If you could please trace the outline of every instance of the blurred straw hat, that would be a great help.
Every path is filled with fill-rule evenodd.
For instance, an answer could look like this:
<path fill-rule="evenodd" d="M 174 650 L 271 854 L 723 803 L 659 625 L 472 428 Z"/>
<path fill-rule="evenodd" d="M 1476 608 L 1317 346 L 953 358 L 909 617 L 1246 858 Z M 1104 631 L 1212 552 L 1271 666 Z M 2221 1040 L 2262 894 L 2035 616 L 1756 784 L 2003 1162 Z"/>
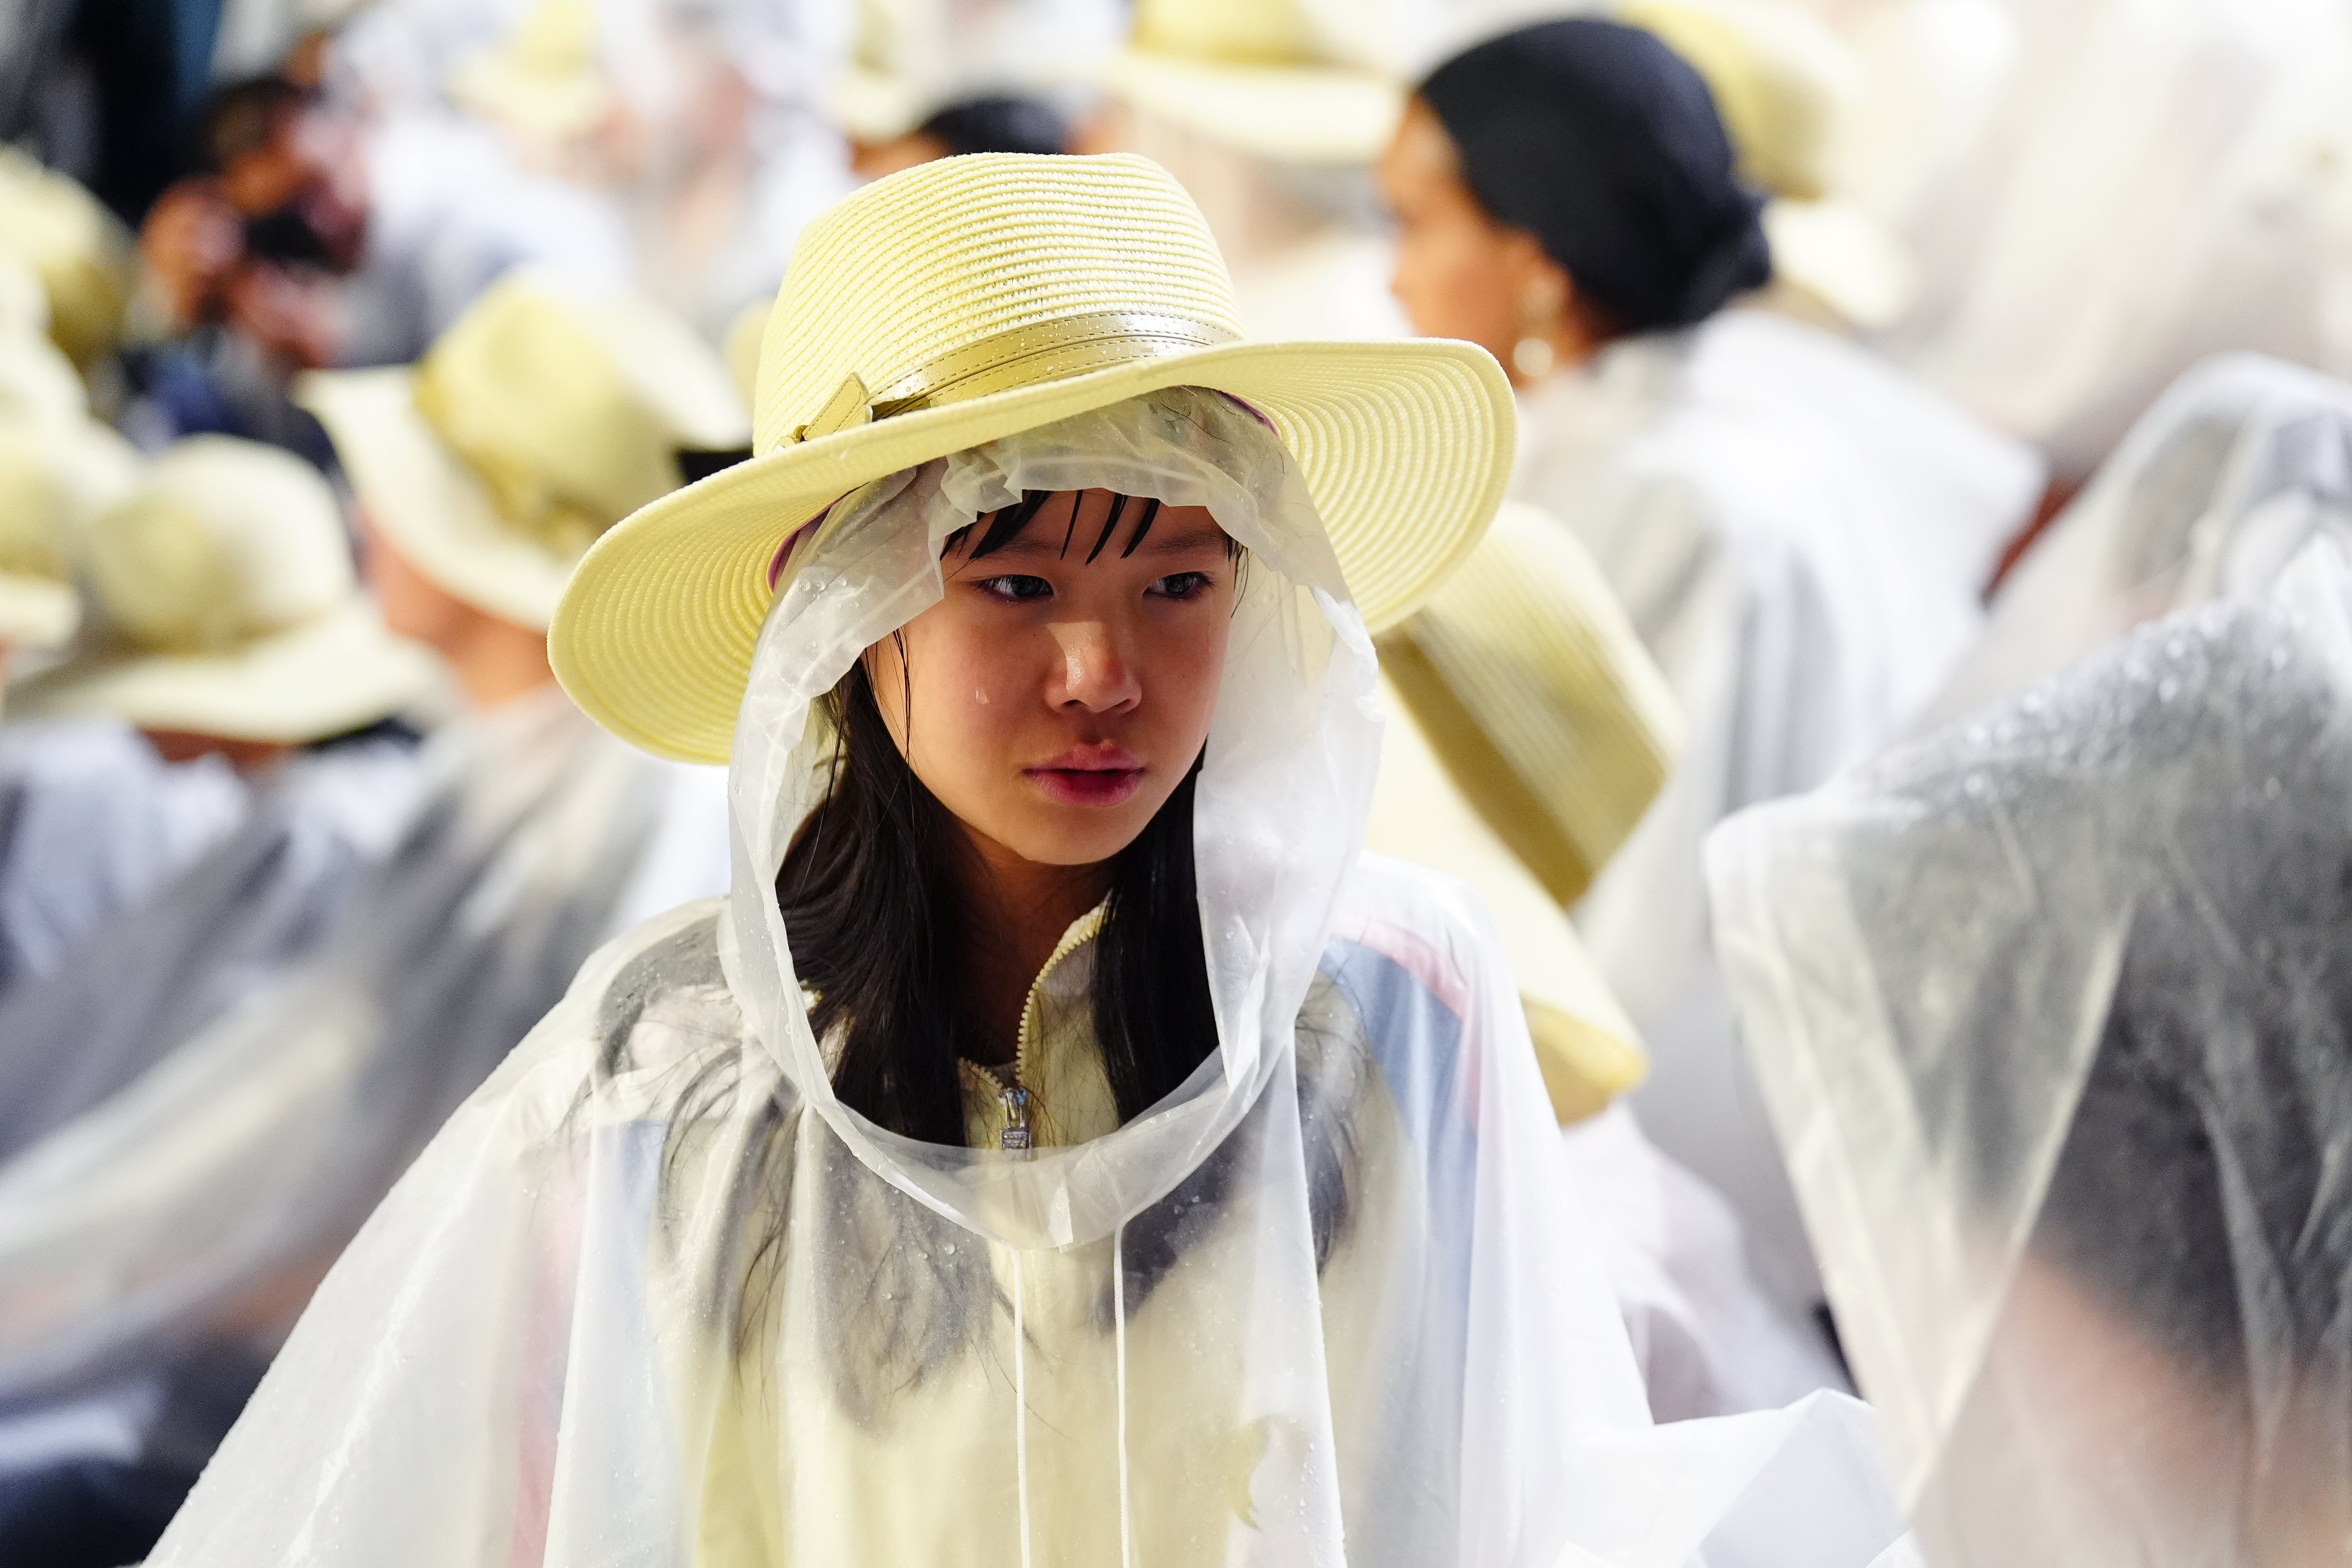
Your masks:
<path fill-rule="evenodd" d="M 417 569 L 451 595 L 510 624 L 544 628 L 582 553 L 613 523 L 680 484 L 679 450 L 740 448 L 747 443 L 746 418 L 725 364 L 686 327 L 653 303 L 621 290 L 592 290 L 533 271 L 517 270 L 492 286 L 454 322 L 415 367 L 312 374 L 297 384 L 296 397 L 323 423 L 372 524 Z"/>
<path fill-rule="evenodd" d="M 86 564 L 93 597 L 110 623 L 110 637 L 10 694 L 26 715 L 104 713 L 139 727 L 270 742 L 302 744 L 388 717 L 425 693 L 436 677 L 430 655 L 389 635 L 356 582 L 334 495 L 314 469 L 278 448 L 225 437 L 194 437 L 154 458 L 136 490 L 89 525 Z"/>
<path fill-rule="evenodd" d="M 1254 343 L 1242 341 L 1229 277 L 1196 206 L 1163 169 L 1139 157 L 986 154 L 941 160 L 887 177 L 848 197 L 804 230 L 782 285 L 760 360 L 752 458 L 648 506 L 601 538 L 576 572 L 551 626 L 555 672 L 580 706 L 623 738 L 677 760 L 723 763 L 782 546 L 835 500 L 867 482 L 947 454 L 1171 385 L 1224 391 L 1270 418 L 1300 467 L 1357 602 L 1369 620 L 1391 618 L 1418 603 L 1479 540 L 1507 486 L 1517 427 L 1507 381 L 1484 351 L 1457 342 Z"/>
<path fill-rule="evenodd" d="M 1628 837 L 1664 784 L 1681 748 L 1682 722 L 1671 691 L 1592 560 L 1564 526 L 1532 507 L 1507 500 L 1472 554 L 1409 616 L 1373 628 L 1392 712 L 1373 804 L 1368 846 L 1465 878 L 1491 909 L 1509 958 L 1554 1113 L 1564 1125 L 1590 1117 L 1640 1084 L 1649 1065 L 1639 1034 L 1599 974 L 1566 913 Z"/>
<path fill-rule="evenodd" d="M 0 241 L 0 418 L 53 426 L 79 426 L 89 418 L 89 394 L 82 376 L 47 334 L 49 314 L 47 292 L 33 268 L 5 253 L 5 241 Z"/>
<path fill-rule="evenodd" d="M 1564 526 L 1532 507 L 1507 502 L 1483 542 L 1412 615 L 1375 629 L 1382 668 L 1454 784 L 1493 832 L 1562 908 L 1572 906 L 1625 841 L 1663 787 L 1681 747 L 1684 724 L 1669 687 L 1595 564 Z"/>
<path fill-rule="evenodd" d="M 72 638 L 81 621 L 81 602 L 72 582 L 90 520 L 128 494 L 137 482 L 138 460 L 135 451 L 110 428 L 87 421 L 80 428 L 0 417 L 0 647 L 47 650 L 60 647 Z"/>
<path fill-rule="evenodd" d="M 47 304 L 47 331 L 65 354 L 78 365 L 89 368 L 112 350 L 136 277 L 132 244 L 121 224 L 86 189 L 13 147 L 0 143 L 0 254 L 27 268 L 39 279 Z"/>
<path fill-rule="evenodd" d="M 1278 162 L 1324 165 L 1367 165 L 1377 158 L 1395 132 L 1407 93 L 1368 20 L 1381 11 L 1371 0 L 1358 5 L 1308 4 L 1302 0 L 1137 0 L 1130 42 L 1104 67 L 1103 87 L 1137 109 L 1238 151 Z"/>
<path fill-rule="evenodd" d="M 1788 0 L 1622 0 L 1620 19 L 1654 33 L 1706 79 L 1740 159 L 1740 174 L 1771 198 L 1762 217 L 1778 277 L 1813 296 L 1853 326 L 1875 331 L 1890 325 L 1909 307 L 1919 287 L 1916 264 L 1895 237 L 1860 206 L 1835 195 L 1834 162 L 1862 83 L 1863 65 L 1828 24 Z"/>
<path fill-rule="evenodd" d="M 607 118 L 619 100 L 604 64 L 596 10 L 590 0 L 537 0 L 499 47 L 472 56 L 454 68 L 446 86 L 449 98 L 462 108 L 543 144 L 561 145 L 591 132 Z"/>
<path fill-rule="evenodd" d="M 1118 43 L 1125 19 L 1125 0 L 1022 0 L 1018 5 L 962 0 L 855 0 L 850 58 L 826 90 L 826 110 L 847 137 L 870 145 L 892 142 L 915 131 L 933 114 L 953 103 L 995 93 L 1058 98 L 1091 79 L 1102 58 Z"/>

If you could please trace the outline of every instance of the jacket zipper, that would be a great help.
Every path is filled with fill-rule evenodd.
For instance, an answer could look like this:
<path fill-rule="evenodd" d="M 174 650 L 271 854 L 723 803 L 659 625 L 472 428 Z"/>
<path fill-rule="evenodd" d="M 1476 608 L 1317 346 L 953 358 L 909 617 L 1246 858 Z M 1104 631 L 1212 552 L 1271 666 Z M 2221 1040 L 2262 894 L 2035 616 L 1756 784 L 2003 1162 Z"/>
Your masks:
<path fill-rule="evenodd" d="M 974 1064 L 995 1084 L 1006 1121 L 1000 1135 L 1000 1148 L 1008 1151 L 1032 1151 L 1034 1136 L 1031 1120 L 1034 1095 L 1024 1081 L 1041 1013 L 1039 995 L 1045 978 L 1058 963 L 1099 932 L 1103 910 L 1098 907 L 1072 926 L 1033 981 L 1025 998 L 1017 1037 L 1014 1060 L 1008 1068 Z"/>
<path fill-rule="evenodd" d="M 1031 1124 L 1032 1091 L 1019 1080 L 1015 1068 L 981 1066 L 980 1070 L 986 1074 L 996 1087 L 1004 1116 L 1004 1123 L 1000 1134 L 1000 1148 L 1008 1151 L 1028 1151 L 1034 1147 L 1034 1133 Z"/>

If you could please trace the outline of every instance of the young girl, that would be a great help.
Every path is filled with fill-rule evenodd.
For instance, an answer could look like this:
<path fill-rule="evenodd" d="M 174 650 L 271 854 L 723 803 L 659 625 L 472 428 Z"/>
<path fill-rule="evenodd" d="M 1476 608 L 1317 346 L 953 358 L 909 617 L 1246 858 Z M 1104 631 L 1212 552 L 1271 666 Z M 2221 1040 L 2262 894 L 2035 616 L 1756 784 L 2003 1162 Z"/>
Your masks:
<path fill-rule="evenodd" d="M 1198 212 L 1145 161 L 1003 156 L 938 162 L 866 188 L 808 231 L 762 351 L 757 458 L 625 521 L 583 563 L 551 633 L 566 687 L 609 728 L 677 757 L 731 752 L 736 880 L 725 903 L 686 907 L 614 944 L 422 1158 L 341 1261 L 153 1561 L 158 1563 L 1546 1563 L 1573 1539 L 1699 1544 L 1688 1455 L 1632 1489 L 1606 1441 L 1647 1419 L 1614 1304 L 1571 1230 L 1547 1100 L 1485 917 L 1448 883 L 1358 857 L 1380 731 L 1364 612 L 1412 600 L 1477 538 L 1508 471 L 1509 391 L 1490 358 L 1465 344 L 1245 344 Z"/>

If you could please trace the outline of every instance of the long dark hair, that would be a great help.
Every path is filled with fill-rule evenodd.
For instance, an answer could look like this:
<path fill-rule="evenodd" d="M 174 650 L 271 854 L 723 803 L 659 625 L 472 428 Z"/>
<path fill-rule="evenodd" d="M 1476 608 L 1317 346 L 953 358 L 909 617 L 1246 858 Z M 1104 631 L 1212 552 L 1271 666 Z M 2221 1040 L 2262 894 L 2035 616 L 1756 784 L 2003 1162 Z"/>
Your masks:
<path fill-rule="evenodd" d="M 979 1044 L 966 1039 L 957 1007 L 958 894 L 950 875 L 960 826 L 908 767 L 877 702 L 866 661 L 860 659 L 821 702 L 838 741 L 826 797 L 795 834 L 774 885 L 799 978 L 816 996 L 810 1022 L 819 1040 L 839 1043 L 833 1084 L 841 1100 L 885 1129 L 924 1142 L 961 1144 L 966 1125 L 957 1061 Z M 1198 761 L 1139 837 L 1112 860 L 1109 896 L 1092 964 L 1092 1015 L 1101 1058 L 1121 1121 L 1133 1119 L 1181 1084 L 1214 1047 L 1216 1034 L 1196 897 L 1192 824 Z M 980 560 L 1020 537 L 1055 492 L 1034 490 L 948 538 L 950 554 L 977 534 L 966 560 Z M 1159 500 L 1116 494 L 1085 559 L 1097 559 L 1132 516 L 1122 555 L 1139 547 L 1161 508 Z M 1063 550 L 1073 548 L 1079 507 L 1074 502 Z"/>

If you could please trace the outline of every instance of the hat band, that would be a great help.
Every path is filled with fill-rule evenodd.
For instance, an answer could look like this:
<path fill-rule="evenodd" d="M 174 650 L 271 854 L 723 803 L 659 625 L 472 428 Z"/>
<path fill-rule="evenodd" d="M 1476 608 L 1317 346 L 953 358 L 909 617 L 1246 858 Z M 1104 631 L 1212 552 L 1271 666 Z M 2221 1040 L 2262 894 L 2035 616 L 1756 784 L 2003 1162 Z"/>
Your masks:
<path fill-rule="evenodd" d="M 1125 363 L 1184 354 L 1237 341 L 1239 335 L 1223 327 L 1174 315 L 1138 312 L 1099 312 L 1025 325 L 958 346 L 875 393 L 853 372 L 816 416 L 793 430 L 792 442 L 814 440 L 903 413 L 974 400 L 1005 391 L 1070 378 Z"/>

